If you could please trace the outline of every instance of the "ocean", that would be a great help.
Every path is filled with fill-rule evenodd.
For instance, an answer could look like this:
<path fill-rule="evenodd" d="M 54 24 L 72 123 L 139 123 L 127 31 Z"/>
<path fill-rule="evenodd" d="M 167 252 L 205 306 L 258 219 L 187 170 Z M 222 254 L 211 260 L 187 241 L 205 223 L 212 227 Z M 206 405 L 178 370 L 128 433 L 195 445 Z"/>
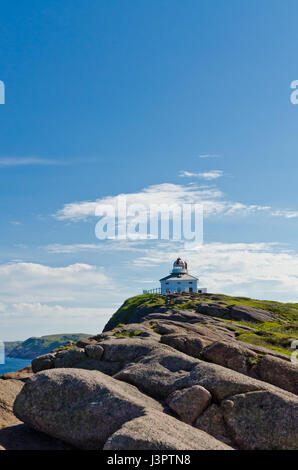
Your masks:
<path fill-rule="evenodd" d="M 5 364 L 0 364 L 0 375 L 1 375 L 8 372 L 13 372 L 23 368 L 31 364 L 31 359 L 9 358 L 11 357 L 6 356 L 5 360 Z"/>

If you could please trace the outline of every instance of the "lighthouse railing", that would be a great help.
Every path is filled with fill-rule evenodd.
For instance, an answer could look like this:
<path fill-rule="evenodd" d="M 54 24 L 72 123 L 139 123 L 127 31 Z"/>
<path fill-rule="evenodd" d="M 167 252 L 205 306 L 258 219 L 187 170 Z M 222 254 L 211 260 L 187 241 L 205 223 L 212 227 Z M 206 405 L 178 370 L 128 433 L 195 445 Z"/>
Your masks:
<path fill-rule="evenodd" d="M 143 289 L 143 294 L 152 294 L 154 293 L 161 294 L 161 288 L 152 288 L 154 289 L 144 290 Z"/>

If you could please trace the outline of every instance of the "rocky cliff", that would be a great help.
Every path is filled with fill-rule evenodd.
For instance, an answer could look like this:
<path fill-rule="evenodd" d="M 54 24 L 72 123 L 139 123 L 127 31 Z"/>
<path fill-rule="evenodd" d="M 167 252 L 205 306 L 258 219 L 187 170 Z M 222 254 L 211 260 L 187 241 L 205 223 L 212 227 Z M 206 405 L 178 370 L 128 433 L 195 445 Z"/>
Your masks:
<path fill-rule="evenodd" d="M 290 360 L 291 344 L 297 333 L 298 305 L 268 302 L 214 295 L 182 294 L 178 295 L 145 295 L 128 299 L 109 321 L 103 333 L 79 341 L 74 347 L 41 356 L 32 361 L 33 376 L 29 377 L 14 403 L 14 415 L 26 425 L 19 425 L 54 440 L 53 449 L 61 445 L 84 449 L 107 449 L 111 450 L 130 449 L 172 450 L 179 449 L 298 449 L 298 366 Z M 0 445 L 5 446 L 0 436 Z M 13 432 L 10 427 L 6 432 Z"/>

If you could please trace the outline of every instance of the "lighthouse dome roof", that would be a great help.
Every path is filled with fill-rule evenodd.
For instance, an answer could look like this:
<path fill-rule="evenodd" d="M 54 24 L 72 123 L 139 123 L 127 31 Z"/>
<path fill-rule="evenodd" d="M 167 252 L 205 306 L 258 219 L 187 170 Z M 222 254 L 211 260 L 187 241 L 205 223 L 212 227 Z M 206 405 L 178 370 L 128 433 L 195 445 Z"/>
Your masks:
<path fill-rule="evenodd" d="M 185 265 L 185 263 L 179 256 L 174 262 L 173 264 L 174 266 L 181 265 Z"/>
<path fill-rule="evenodd" d="M 179 272 L 182 273 L 187 273 L 187 265 L 186 261 L 184 261 L 179 257 L 174 261 L 173 265 L 173 269 L 172 272 L 175 273 Z"/>

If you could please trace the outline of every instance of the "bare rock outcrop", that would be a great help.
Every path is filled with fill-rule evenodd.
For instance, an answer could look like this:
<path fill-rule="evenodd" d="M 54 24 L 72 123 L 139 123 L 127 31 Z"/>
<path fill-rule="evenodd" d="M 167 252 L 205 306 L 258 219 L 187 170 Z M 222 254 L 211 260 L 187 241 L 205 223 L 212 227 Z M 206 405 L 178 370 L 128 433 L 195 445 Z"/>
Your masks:
<path fill-rule="evenodd" d="M 153 308 L 150 304 L 129 310 L 129 319 L 126 311 L 127 325 L 119 322 L 123 317 L 119 312 L 112 317 L 104 332 L 79 342 L 76 346 L 37 358 L 31 363 L 35 376 L 28 378 L 14 405 L 15 415 L 34 430 L 60 440 L 68 445 L 84 449 L 148 449 L 152 450 L 223 449 L 298 449 L 298 367 L 281 350 L 275 351 L 261 345 L 238 341 L 237 335 L 256 333 L 258 322 L 274 322 L 274 314 L 261 308 L 229 304 L 211 295 L 199 303 L 195 294 L 178 298 L 176 308 L 171 308 L 174 296 L 159 296 L 160 306 Z M 277 325 L 284 325 L 282 317 Z M 192 300 L 197 303 L 191 308 Z"/>

